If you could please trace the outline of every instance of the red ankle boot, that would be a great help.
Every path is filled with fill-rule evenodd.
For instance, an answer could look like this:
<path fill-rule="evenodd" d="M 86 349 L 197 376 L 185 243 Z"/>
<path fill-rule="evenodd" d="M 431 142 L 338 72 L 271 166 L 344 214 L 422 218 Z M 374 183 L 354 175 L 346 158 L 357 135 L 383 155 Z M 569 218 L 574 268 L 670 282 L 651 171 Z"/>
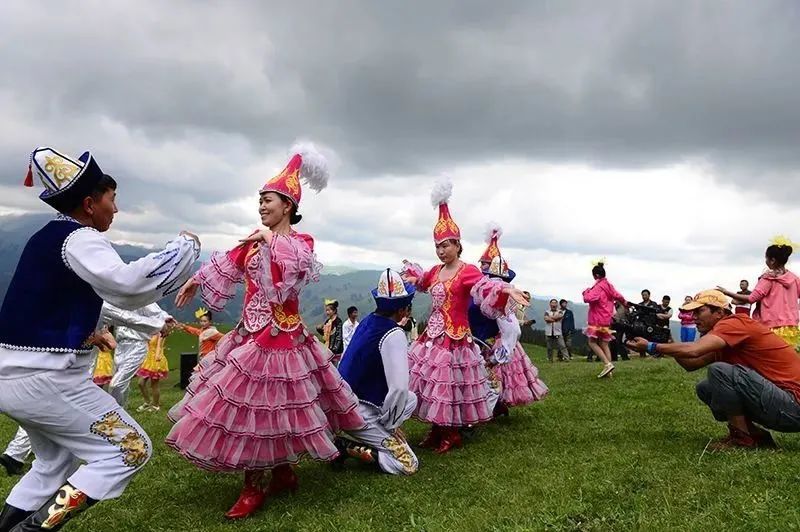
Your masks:
<path fill-rule="evenodd" d="M 439 454 L 444 454 L 448 452 L 454 447 L 458 448 L 462 447 L 462 439 L 458 428 L 449 427 L 441 429 L 443 432 L 439 446 L 434 451 Z"/>
<path fill-rule="evenodd" d="M 239 497 L 235 503 L 224 516 L 229 519 L 239 519 L 248 517 L 260 509 L 264 502 L 266 495 L 262 485 L 262 481 L 264 475 L 263 471 L 246 471 L 245 476 L 244 485 Z"/>
<path fill-rule="evenodd" d="M 272 476 L 266 491 L 267 495 L 274 496 L 287 491 L 294 493 L 298 490 L 298 478 L 291 465 L 285 464 L 277 467 L 272 470 Z"/>
<path fill-rule="evenodd" d="M 441 441 L 441 428 L 435 425 L 432 425 L 431 428 L 425 437 L 418 445 L 419 447 L 424 448 L 436 449 L 440 445 Z"/>

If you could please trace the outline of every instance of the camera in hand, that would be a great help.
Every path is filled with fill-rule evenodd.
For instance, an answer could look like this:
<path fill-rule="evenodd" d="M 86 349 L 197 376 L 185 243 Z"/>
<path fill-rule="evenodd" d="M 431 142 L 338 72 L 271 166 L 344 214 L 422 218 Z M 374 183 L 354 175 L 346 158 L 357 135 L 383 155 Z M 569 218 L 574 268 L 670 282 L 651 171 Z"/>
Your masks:
<path fill-rule="evenodd" d="M 640 337 L 652 342 L 663 343 L 669 342 L 670 338 L 670 330 L 661 326 L 657 317 L 658 309 L 636 304 L 631 304 L 623 320 L 616 324 L 615 328 L 622 330 L 627 338 L 631 338 Z"/>

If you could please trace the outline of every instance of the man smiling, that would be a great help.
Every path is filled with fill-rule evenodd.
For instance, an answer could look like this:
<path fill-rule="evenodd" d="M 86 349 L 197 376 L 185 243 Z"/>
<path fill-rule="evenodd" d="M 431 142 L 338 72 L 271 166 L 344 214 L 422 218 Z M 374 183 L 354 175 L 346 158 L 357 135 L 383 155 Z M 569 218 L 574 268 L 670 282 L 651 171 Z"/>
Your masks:
<path fill-rule="evenodd" d="M 673 357 L 685 370 L 692 371 L 708 366 L 707 378 L 697 384 L 696 391 L 699 398 L 710 408 L 716 420 L 728 422 L 729 436 L 712 444 L 712 451 L 735 447 L 751 448 L 760 447 L 776 447 L 771 434 L 762 427 L 782 432 L 800 432 L 800 360 L 793 348 L 762 324 L 742 314 L 731 314 L 730 300 L 719 290 L 705 290 L 680 309 L 693 312 L 698 331 L 704 334 L 697 342 L 685 343 L 658 344 L 639 338 L 628 342 L 628 346 L 638 351 Z"/>

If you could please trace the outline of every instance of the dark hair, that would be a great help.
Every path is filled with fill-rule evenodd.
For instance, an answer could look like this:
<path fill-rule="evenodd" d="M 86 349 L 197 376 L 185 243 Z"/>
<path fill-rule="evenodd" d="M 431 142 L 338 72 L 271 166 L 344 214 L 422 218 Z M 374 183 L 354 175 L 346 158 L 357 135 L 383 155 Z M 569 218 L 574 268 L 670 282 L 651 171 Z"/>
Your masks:
<path fill-rule="evenodd" d="M 554 298 L 549 301 L 551 303 L 553 302 L 557 302 L 558 304 L 558 300 Z"/>
<path fill-rule="evenodd" d="M 403 310 L 411 310 L 412 306 L 411 303 L 405 307 L 402 307 L 393 311 L 378 309 L 375 310 L 374 313 L 375 314 L 382 317 L 389 318 L 393 317 L 394 315 Z M 409 317 L 410 322 L 413 318 Z"/>
<path fill-rule="evenodd" d="M 645 292 L 649 295 L 647 296 L 651 295 L 651 293 L 649 289 L 643 289 L 641 292 L 642 296 Z"/>
<path fill-rule="evenodd" d="M 358 310 L 359 309 L 355 306 L 349 306 L 347 310 L 347 314 L 349 315 L 354 312 L 357 312 Z"/>
<path fill-rule="evenodd" d="M 287 197 L 282 194 L 278 194 L 278 197 L 286 204 L 290 205 L 290 225 L 294 225 L 298 223 L 302 220 L 302 216 L 297 212 L 298 208 L 294 201 Z"/>
<path fill-rule="evenodd" d="M 662 298 L 662 300 L 666 300 L 671 301 L 671 297 L 667 295 L 664 295 Z"/>
<path fill-rule="evenodd" d="M 201 317 L 206 317 L 210 320 L 208 321 L 213 321 L 213 315 L 211 311 L 207 310 L 207 311 L 199 317 L 203 318 Z"/>
<path fill-rule="evenodd" d="M 99 200 L 107 191 L 117 189 L 117 183 L 113 177 L 107 174 L 103 175 L 85 197 L 76 198 L 70 202 L 65 201 L 55 203 L 54 206 L 58 211 L 64 214 L 70 214 L 82 207 L 83 201 L 86 197 L 90 197 L 95 200 Z"/>
<path fill-rule="evenodd" d="M 766 249 L 765 258 L 772 259 L 776 262 L 778 267 L 784 267 L 793 251 L 793 247 L 786 245 L 771 245 Z"/>
<path fill-rule="evenodd" d="M 339 302 L 335 300 L 334 301 L 330 303 L 325 305 L 325 306 L 331 308 L 334 312 L 338 312 Z"/>
<path fill-rule="evenodd" d="M 743 279 L 741 280 L 740 281 L 741 284 L 743 282 L 749 284 L 749 281 L 745 279 Z"/>
<path fill-rule="evenodd" d="M 604 268 L 604 263 L 602 262 L 598 262 L 592 269 L 592 274 L 598 278 L 605 278 L 606 276 L 606 272 Z"/>
<path fill-rule="evenodd" d="M 567 303 L 569 302 L 565 299 L 562 299 L 558 302 L 561 303 Z"/>

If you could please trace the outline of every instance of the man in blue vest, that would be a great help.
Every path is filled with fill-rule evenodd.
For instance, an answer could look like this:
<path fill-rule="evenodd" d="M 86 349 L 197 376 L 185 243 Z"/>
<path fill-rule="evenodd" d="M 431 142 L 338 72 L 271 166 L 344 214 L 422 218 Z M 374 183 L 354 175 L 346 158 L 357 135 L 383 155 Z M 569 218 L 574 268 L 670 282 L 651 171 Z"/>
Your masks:
<path fill-rule="evenodd" d="M 92 383 L 88 370 L 94 358 L 89 354 L 94 345 L 113 347 L 114 341 L 96 332 L 104 300 L 129 311 L 154 302 L 180 287 L 190 274 L 200 248 L 197 237 L 185 232 L 167 244 L 165 249 L 130 263 L 123 262 L 103 233 L 109 229 L 116 212 L 116 180 L 103 173 L 89 151 L 76 158 L 50 148 L 38 148 L 32 153 L 25 186 L 33 186 L 35 175 L 46 189 L 39 197 L 60 213 L 27 241 L 0 309 L 0 411 L 12 418 L 28 433 L 36 459 L 31 468 L 12 489 L 0 514 L 0 531 L 23 532 L 60 529 L 67 520 L 95 502 L 118 497 L 151 456 L 152 445 L 142 428 L 112 397 Z"/>
<path fill-rule="evenodd" d="M 413 285 L 403 282 L 398 272 L 387 269 L 380 277 L 377 288 L 371 291 L 376 303 L 376 310 L 360 322 L 339 366 L 339 372 L 360 400 L 360 413 L 368 425 L 363 429 L 347 432 L 348 438 L 336 438 L 336 444 L 341 454 L 337 461 L 340 465 L 348 457 L 354 457 L 364 462 L 375 464 L 382 471 L 387 473 L 411 475 L 418 470 L 418 460 L 400 429 L 404 421 L 410 418 L 416 408 L 417 398 L 409 389 L 408 346 L 404 330 L 399 326 L 399 322 L 410 316 L 411 306 L 415 291 Z"/>

